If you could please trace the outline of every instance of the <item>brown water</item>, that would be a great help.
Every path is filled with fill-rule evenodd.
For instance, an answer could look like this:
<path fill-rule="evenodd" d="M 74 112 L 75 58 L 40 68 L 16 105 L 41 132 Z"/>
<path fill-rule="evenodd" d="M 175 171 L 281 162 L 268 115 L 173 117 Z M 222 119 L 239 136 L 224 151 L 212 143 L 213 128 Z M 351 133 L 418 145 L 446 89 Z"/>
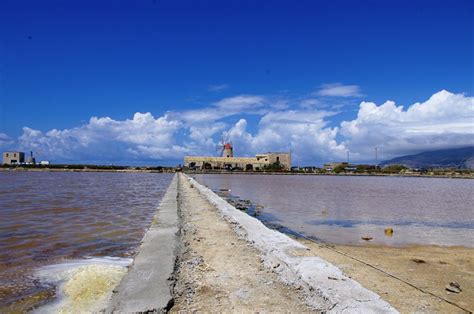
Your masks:
<path fill-rule="evenodd" d="M 234 174 L 212 175 L 195 175 L 197 180 L 215 190 L 230 189 L 229 196 L 250 200 L 256 205 L 264 205 L 263 209 L 258 216 L 263 222 L 279 226 L 295 232 L 333 244 L 361 244 L 368 243 L 361 237 L 371 237 L 370 243 L 399 246 L 411 244 L 416 245 L 438 245 L 474 247 L 474 180 L 434 178 L 387 177 L 318 176 L 298 175 L 240 175 Z M 385 234 L 385 228 L 393 228 L 393 234 Z"/>
<path fill-rule="evenodd" d="M 42 303 L 54 296 L 54 286 L 43 282 L 33 275 L 39 267 L 74 259 L 82 259 L 89 256 L 131 257 L 138 246 L 166 189 L 172 178 L 172 174 L 51 172 L 0 172 L 0 309 L 13 304 L 22 302 L 31 305 Z"/>

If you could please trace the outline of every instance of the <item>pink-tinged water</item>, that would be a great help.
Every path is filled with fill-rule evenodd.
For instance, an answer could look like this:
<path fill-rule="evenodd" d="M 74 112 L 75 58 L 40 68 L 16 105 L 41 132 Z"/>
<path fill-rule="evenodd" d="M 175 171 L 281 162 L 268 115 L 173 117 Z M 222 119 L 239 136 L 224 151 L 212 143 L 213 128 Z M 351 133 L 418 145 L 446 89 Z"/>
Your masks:
<path fill-rule="evenodd" d="M 436 178 L 387 177 L 323 176 L 295 175 L 244 175 L 234 174 L 210 175 L 194 175 L 197 180 L 215 190 L 230 189 L 230 195 L 250 200 L 256 205 L 264 205 L 258 218 L 267 223 L 278 225 L 295 232 L 318 239 L 324 242 L 338 244 L 361 244 L 366 243 L 361 237 L 372 237 L 371 243 L 399 246 L 412 244 L 417 245 L 438 245 L 474 247 L 474 180 Z M 393 228 L 393 234 L 385 235 L 384 228 Z"/>
<path fill-rule="evenodd" d="M 163 195 L 171 180 L 173 174 L 106 173 L 55 172 L 0 172 L 0 309 L 33 297 L 39 304 L 54 295 L 54 287 L 46 286 L 32 275 L 38 267 L 72 259 L 79 259 L 89 256 L 110 256 L 125 257 L 133 255 L 141 240 Z"/>

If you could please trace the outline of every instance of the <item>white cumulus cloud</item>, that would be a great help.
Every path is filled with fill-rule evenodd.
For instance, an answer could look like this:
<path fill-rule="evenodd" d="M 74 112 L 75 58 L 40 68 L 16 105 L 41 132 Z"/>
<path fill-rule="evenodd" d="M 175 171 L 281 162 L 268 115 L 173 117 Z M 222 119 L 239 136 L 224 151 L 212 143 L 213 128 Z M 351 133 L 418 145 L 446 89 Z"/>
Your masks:
<path fill-rule="evenodd" d="M 8 135 L 4 133 L 0 133 L 0 147 L 5 147 L 14 143 L 14 142 Z"/>
<path fill-rule="evenodd" d="M 181 161 L 184 155 L 216 155 L 216 144 L 223 134 L 233 142 L 236 156 L 248 156 L 267 151 L 292 151 L 295 164 L 315 165 L 334 160 L 345 160 L 346 152 L 350 151 L 351 161 L 373 161 L 374 148 L 378 146 L 380 159 L 435 149 L 474 145 L 474 98 L 461 94 L 454 94 L 443 90 L 431 96 L 428 100 L 405 107 L 389 101 L 379 105 L 371 102 L 361 102 L 356 117 L 335 124 L 336 115 L 343 111 L 325 110 L 324 102 L 316 98 L 301 98 L 292 104 L 292 100 L 252 95 L 239 95 L 223 99 L 200 109 L 169 112 L 157 118 L 150 113 L 135 113 L 131 119 L 117 120 L 107 117 L 92 117 L 88 123 L 74 128 L 59 130 L 55 129 L 45 132 L 25 127 L 16 144 L 23 150 L 39 153 L 39 158 L 66 162 L 93 161 L 112 162 L 116 160 L 132 163 L 136 160 Z M 0 145 L 12 145 L 14 140 L 0 132 Z"/>
<path fill-rule="evenodd" d="M 247 131 L 247 122 L 244 118 L 240 120 L 232 127 L 226 133 L 233 142 L 238 152 L 248 155 L 252 155 L 259 152 L 276 151 L 287 151 L 291 150 L 295 161 L 305 163 L 319 163 L 323 161 L 327 158 L 342 158 L 345 154 L 345 146 L 337 143 L 336 138 L 338 132 L 338 128 L 331 128 L 327 126 L 328 123 L 327 118 L 336 113 L 324 111 L 286 110 L 287 111 L 270 112 L 263 116 L 259 122 L 258 131 L 253 135 Z"/>
<path fill-rule="evenodd" d="M 413 153 L 428 150 L 470 145 L 474 145 L 474 97 L 468 97 L 462 94 L 454 94 L 444 90 L 436 93 L 423 103 L 416 103 L 405 109 L 403 106 L 398 106 L 392 101 L 388 101 L 379 106 L 371 102 L 362 102 L 355 120 L 341 122 L 340 134 L 345 137 L 344 145 L 357 154 L 362 158 L 366 158 L 372 154 L 376 146 L 386 158 L 398 155 Z"/>
<path fill-rule="evenodd" d="M 36 151 L 40 154 L 48 158 L 66 160 L 96 160 L 157 159 L 172 158 L 177 155 L 182 155 L 187 149 L 174 144 L 174 134 L 181 126 L 181 122 L 169 119 L 167 115 L 155 119 L 151 113 L 135 113 L 132 119 L 120 121 L 106 117 L 102 118 L 92 117 L 89 123 L 75 128 L 62 130 L 54 129 L 45 133 L 27 127 L 23 127 L 23 133 L 19 138 L 20 145 L 23 149 Z"/>

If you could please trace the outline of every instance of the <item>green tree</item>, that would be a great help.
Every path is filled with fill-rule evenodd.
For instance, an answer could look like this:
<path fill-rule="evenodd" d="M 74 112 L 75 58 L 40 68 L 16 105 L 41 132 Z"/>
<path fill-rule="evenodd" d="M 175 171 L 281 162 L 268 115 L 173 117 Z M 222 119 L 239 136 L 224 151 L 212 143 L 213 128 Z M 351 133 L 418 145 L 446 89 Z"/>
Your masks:
<path fill-rule="evenodd" d="M 384 173 L 390 173 L 397 174 L 404 170 L 408 169 L 407 168 L 406 166 L 398 164 L 392 164 L 394 165 L 389 165 L 383 168 L 382 171 Z"/>
<path fill-rule="evenodd" d="M 281 162 L 277 161 L 271 164 L 263 166 L 263 170 L 268 171 L 281 171 L 285 168 L 279 163 Z"/>
<path fill-rule="evenodd" d="M 347 165 L 340 165 L 336 166 L 333 170 L 333 172 L 337 173 L 341 173 L 341 172 L 345 171 L 345 169 Z"/>

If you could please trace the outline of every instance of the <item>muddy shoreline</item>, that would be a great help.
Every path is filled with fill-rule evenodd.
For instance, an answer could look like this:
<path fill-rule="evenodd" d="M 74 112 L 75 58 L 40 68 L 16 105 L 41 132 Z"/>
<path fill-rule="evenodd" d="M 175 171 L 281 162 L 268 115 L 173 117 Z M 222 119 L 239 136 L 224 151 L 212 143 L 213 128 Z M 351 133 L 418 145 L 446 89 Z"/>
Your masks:
<path fill-rule="evenodd" d="M 438 312 L 461 313 L 474 311 L 474 259 L 474 249 L 463 247 L 419 246 L 392 247 L 377 245 L 354 246 L 334 245 L 329 245 L 318 243 L 302 238 L 296 239 L 309 248 L 312 252 L 341 268 L 347 275 L 359 282 L 365 287 L 377 293 L 401 312 Z M 449 292 L 446 288 L 450 282 L 456 282 L 460 284 L 462 291 L 458 293 Z"/>

